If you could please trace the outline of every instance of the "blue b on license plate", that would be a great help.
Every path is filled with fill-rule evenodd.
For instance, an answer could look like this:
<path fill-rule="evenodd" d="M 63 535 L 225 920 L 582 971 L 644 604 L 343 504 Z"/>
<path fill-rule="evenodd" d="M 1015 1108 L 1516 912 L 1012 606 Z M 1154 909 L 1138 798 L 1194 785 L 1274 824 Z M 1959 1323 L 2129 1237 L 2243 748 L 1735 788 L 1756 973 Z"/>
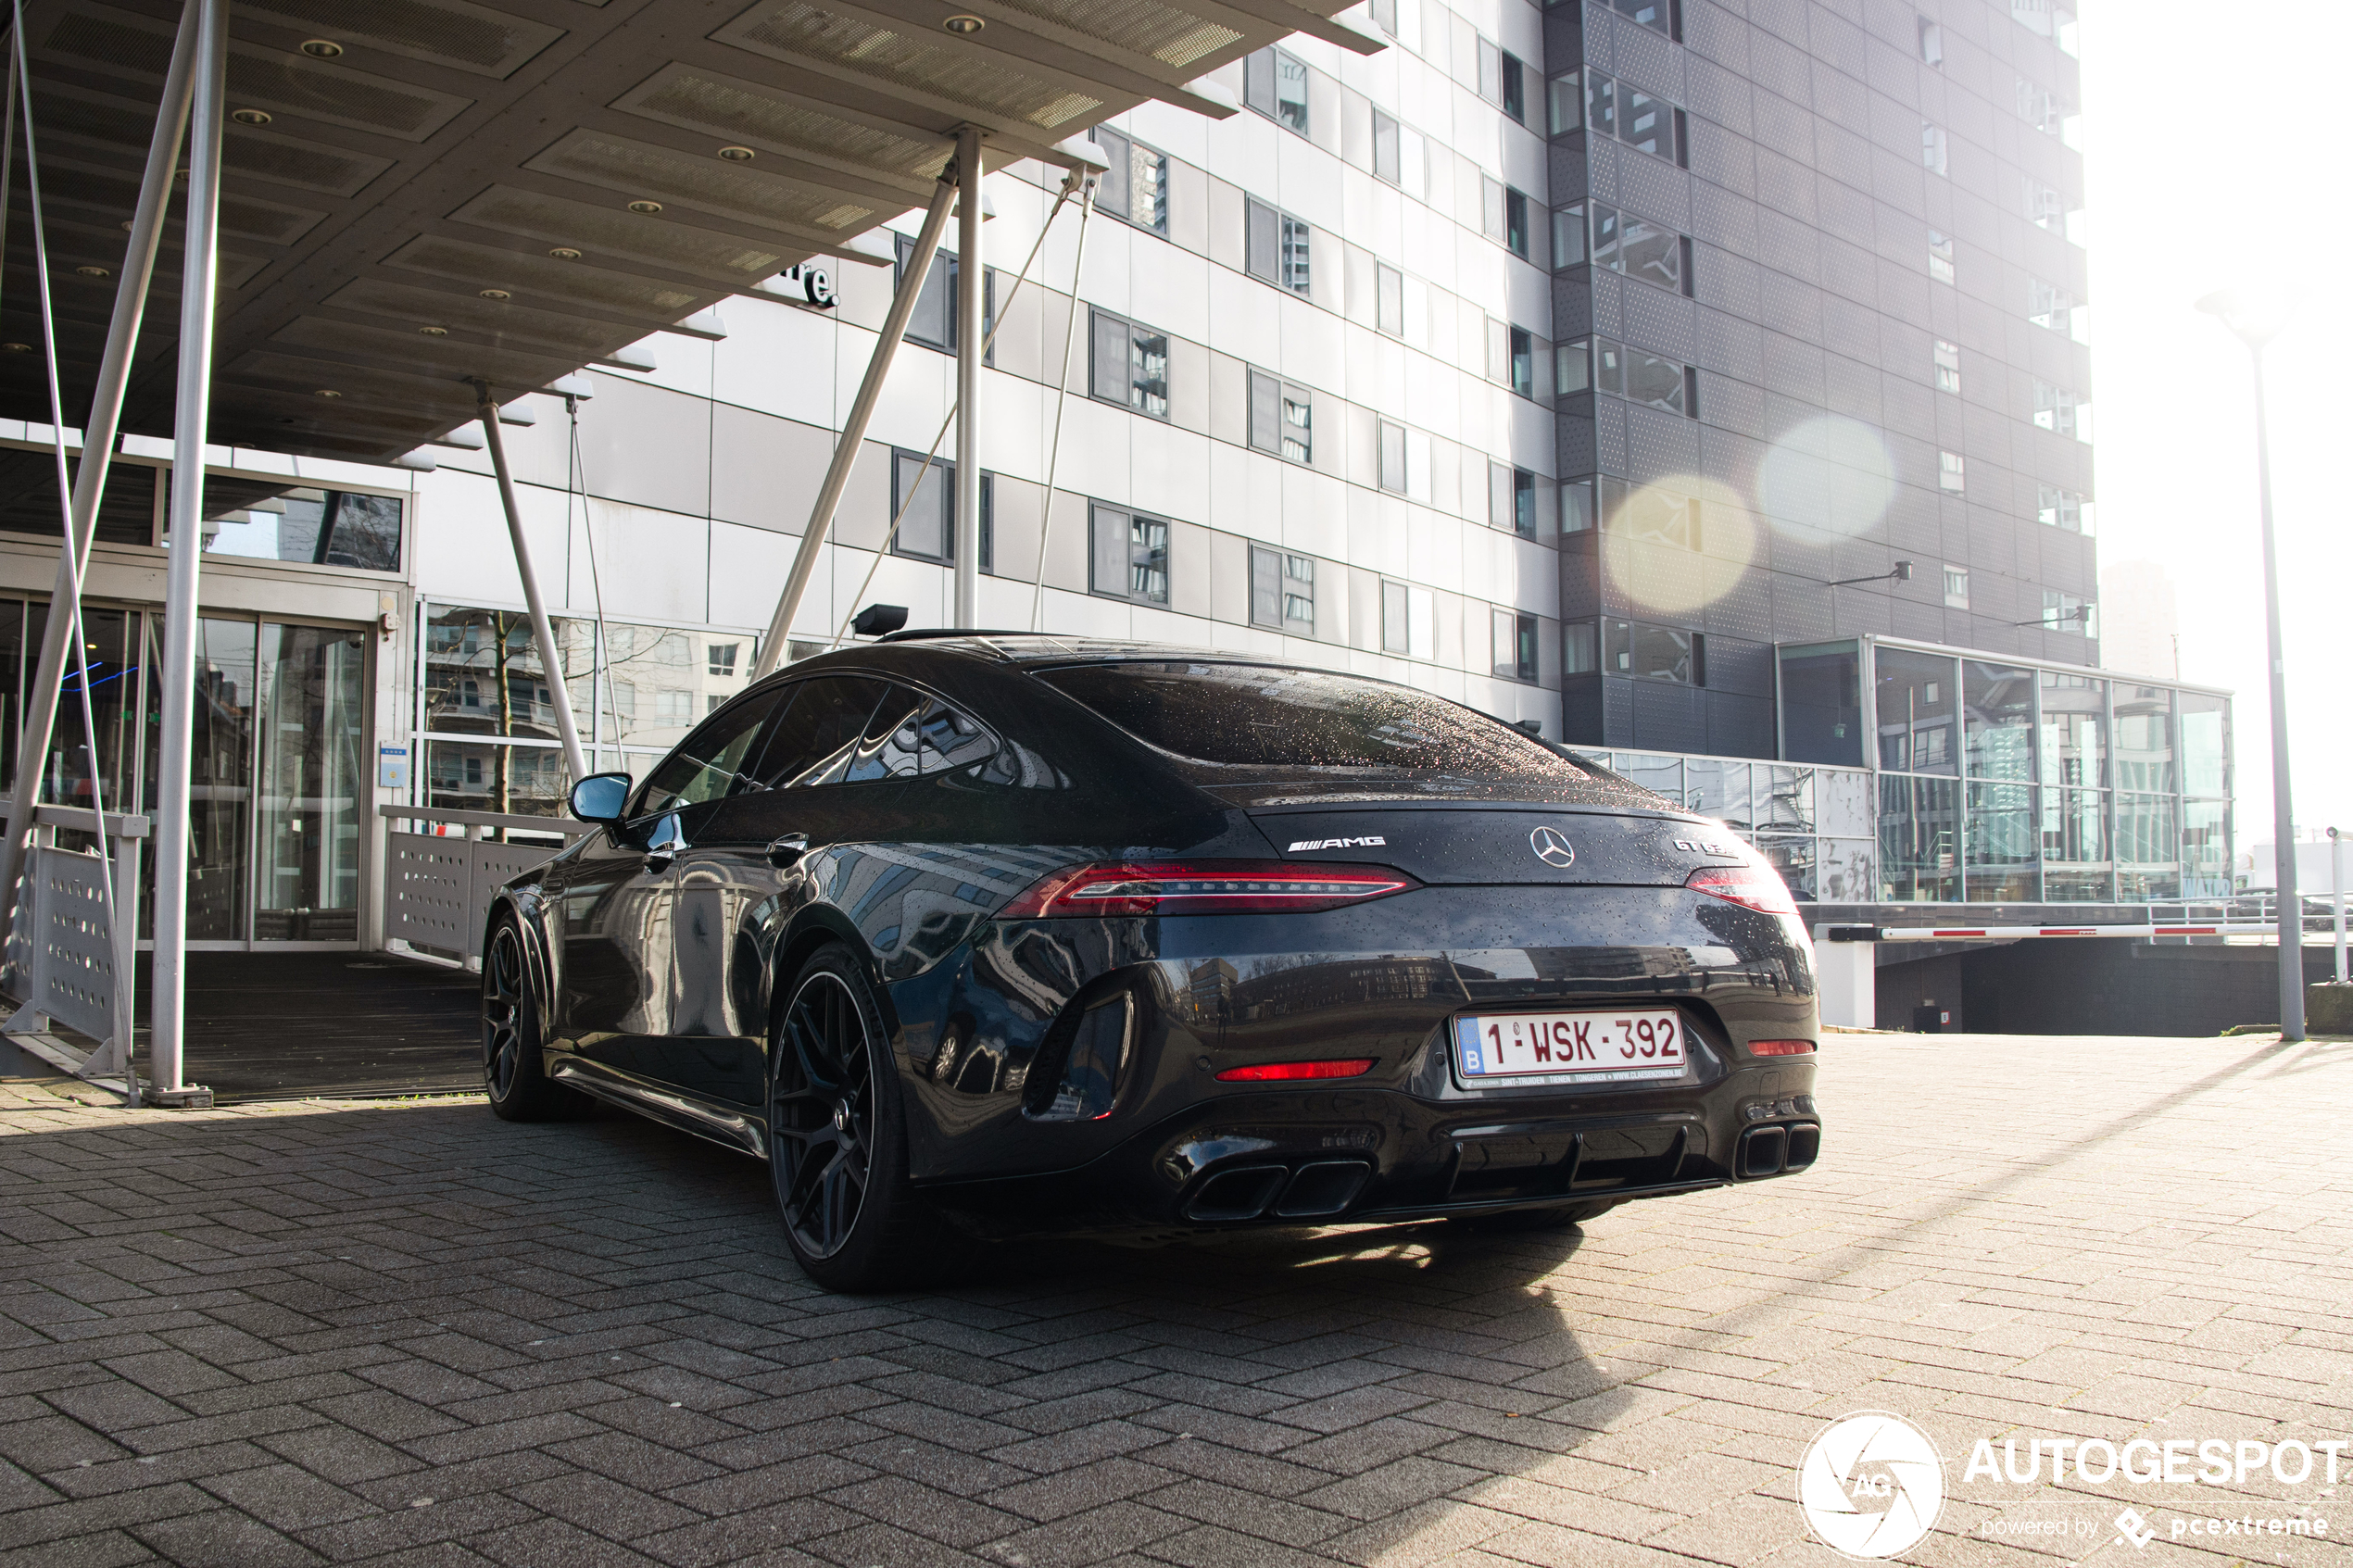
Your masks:
<path fill-rule="evenodd" d="M 1688 1065 L 1681 1019 L 1671 1008 L 1478 1015 L 1460 1018 L 1455 1022 L 1455 1056 L 1460 1077 L 1468 1082 L 1544 1081 L 1619 1082 L 1669 1079 L 1682 1077 Z"/>

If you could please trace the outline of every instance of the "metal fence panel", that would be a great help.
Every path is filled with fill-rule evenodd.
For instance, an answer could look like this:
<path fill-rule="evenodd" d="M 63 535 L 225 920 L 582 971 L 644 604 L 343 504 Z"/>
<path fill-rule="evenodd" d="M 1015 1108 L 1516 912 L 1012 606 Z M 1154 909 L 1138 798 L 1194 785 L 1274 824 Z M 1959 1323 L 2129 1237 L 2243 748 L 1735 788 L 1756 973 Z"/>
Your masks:
<path fill-rule="evenodd" d="M 27 872 L 33 886 L 34 924 L 31 1006 L 69 1028 L 102 1042 L 115 1036 L 116 952 L 107 910 L 107 863 L 98 855 L 38 845 L 31 850 Z"/>
<path fill-rule="evenodd" d="M 456 955 L 471 955 L 474 946 L 474 929 L 469 925 L 473 845 L 463 838 L 395 832 L 388 834 L 385 935 L 419 947 Z"/>

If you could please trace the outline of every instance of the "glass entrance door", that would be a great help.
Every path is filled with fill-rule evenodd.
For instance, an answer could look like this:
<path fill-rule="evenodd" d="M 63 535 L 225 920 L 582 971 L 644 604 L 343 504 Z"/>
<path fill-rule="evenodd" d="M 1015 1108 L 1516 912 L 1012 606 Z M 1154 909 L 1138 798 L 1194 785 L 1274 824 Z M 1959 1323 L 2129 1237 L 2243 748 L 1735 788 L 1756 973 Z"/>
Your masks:
<path fill-rule="evenodd" d="M 365 785 L 363 757 L 365 645 L 361 632 L 266 622 L 260 627 L 258 721 L 259 781 L 256 795 L 255 940 L 350 941 L 357 939 Z"/>

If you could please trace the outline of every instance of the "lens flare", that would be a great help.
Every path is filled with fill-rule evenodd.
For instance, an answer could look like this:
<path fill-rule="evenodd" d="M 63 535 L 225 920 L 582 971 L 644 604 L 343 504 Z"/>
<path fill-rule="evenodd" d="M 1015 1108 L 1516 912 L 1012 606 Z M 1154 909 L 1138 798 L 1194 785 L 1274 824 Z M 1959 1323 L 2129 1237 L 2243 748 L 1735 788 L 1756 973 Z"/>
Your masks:
<path fill-rule="evenodd" d="M 1814 418 L 1795 426 L 1776 442 L 1758 466 L 1756 495 L 1757 508 L 1775 525 L 1801 525 L 1849 538 L 1861 536 L 1882 521 L 1894 495 L 1894 464 L 1880 432 L 1858 420 L 1832 415 Z"/>
<path fill-rule="evenodd" d="M 1759 537 L 1755 519 L 1743 498 L 1721 482 L 1692 475 L 1673 475 L 1638 488 L 1604 479 L 1601 505 L 1603 530 L 1600 550 L 1606 580 L 1638 615 L 1683 621 L 1733 593 L 1757 562 Z"/>

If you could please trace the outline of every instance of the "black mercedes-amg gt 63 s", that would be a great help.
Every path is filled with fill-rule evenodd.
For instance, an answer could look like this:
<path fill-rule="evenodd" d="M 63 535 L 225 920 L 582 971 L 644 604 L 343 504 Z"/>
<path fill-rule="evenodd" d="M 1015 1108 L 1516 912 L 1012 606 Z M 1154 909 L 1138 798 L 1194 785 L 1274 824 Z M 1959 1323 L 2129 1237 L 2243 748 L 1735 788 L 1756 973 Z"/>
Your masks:
<path fill-rule="evenodd" d="M 599 829 L 500 891 L 484 935 L 483 1030 L 490 1103 L 507 1119 L 549 1117 L 603 1099 L 768 1160 L 792 1251 L 821 1285 L 855 1291 L 914 1281 L 966 1237 L 1302 1225 L 1547 1210 L 1574 1221 L 1626 1201 L 1796 1172 L 1816 1159 L 1816 988 L 1809 938 L 1776 872 L 1734 834 L 1488 715 L 1404 686 L 1237 654 L 1007 633 L 907 633 L 799 662 L 722 706 L 640 784 L 619 773 L 581 780 L 572 809 Z"/>

